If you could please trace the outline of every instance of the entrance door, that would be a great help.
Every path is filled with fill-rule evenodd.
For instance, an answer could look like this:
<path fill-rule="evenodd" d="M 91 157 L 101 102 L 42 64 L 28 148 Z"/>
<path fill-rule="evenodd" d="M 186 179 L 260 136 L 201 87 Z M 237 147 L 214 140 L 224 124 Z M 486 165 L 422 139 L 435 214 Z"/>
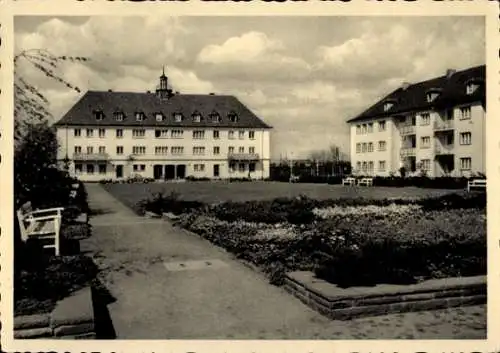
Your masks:
<path fill-rule="evenodd" d="M 175 178 L 175 166 L 173 165 L 165 165 L 165 173 L 164 175 L 166 180 L 173 179 Z"/>
<path fill-rule="evenodd" d="M 218 164 L 215 164 L 213 167 L 213 176 L 215 177 L 219 177 L 219 169 L 220 169 Z"/>
<path fill-rule="evenodd" d="M 122 178 L 123 176 L 123 165 L 117 165 L 116 168 L 115 172 L 116 174 L 116 178 Z"/>
<path fill-rule="evenodd" d="M 184 165 L 177 165 L 176 170 L 176 177 L 180 179 L 184 179 L 185 177 L 186 170 L 186 166 Z"/>
<path fill-rule="evenodd" d="M 161 165 L 154 165 L 154 171 L 153 169 L 154 175 L 154 179 L 156 179 L 157 180 L 162 178 L 163 172 L 163 166 Z"/>

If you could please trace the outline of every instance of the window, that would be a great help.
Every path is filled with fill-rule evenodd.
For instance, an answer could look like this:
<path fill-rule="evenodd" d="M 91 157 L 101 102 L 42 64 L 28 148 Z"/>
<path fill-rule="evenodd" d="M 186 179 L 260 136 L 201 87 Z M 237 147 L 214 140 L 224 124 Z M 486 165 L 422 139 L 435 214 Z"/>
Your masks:
<path fill-rule="evenodd" d="M 106 164 L 99 164 L 98 167 L 99 174 L 106 174 Z"/>
<path fill-rule="evenodd" d="M 193 154 L 196 155 L 204 155 L 205 153 L 205 147 L 195 146 L 197 147 L 193 147 Z"/>
<path fill-rule="evenodd" d="M 215 139 L 219 139 L 220 135 L 219 137 L 219 131 L 215 130 L 214 132 L 213 130 L 213 138 Z"/>
<path fill-rule="evenodd" d="M 237 122 L 238 120 L 237 114 L 234 112 L 232 112 L 228 114 L 229 121 L 233 123 Z"/>
<path fill-rule="evenodd" d="M 357 135 L 361 134 L 361 125 L 356 125 L 356 133 Z"/>
<path fill-rule="evenodd" d="M 430 143 L 431 141 L 430 136 L 423 136 L 425 137 L 421 137 L 421 141 L 420 146 L 422 148 L 428 148 L 430 147 Z"/>
<path fill-rule="evenodd" d="M 87 154 L 93 154 L 93 146 L 87 146 Z"/>
<path fill-rule="evenodd" d="M 367 126 L 368 125 L 364 124 L 363 123 L 361 133 L 364 134 L 366 134 L 367 130 Z"/>
<path fill-rule="evenodd" d="M 234 172 L 236 168 L 236 163 L 234 162 L 230 162 L 229 165 L 230 172 Z"/>
<path fill-rule="evenodd" d="M 470 83 L 466 85 L 466 94 L 469 95 L 473 94 L 479 87 L 479 85 L 478 84 Z"/>
<path fill-rule="evenodd" d="M 411 121 L 411 126 L 416 126 L 416 120 L 417 120 L 415 115 L 414 115 L 410 117 Z"/>
<path fill-rule="evenodd" d="M 386 141 L 378 141 L 378 150 L 381 151 L 386 151 Z"/>
<path fill-rule="evenodd" d="M 105 129 L 100 128 L 98 131 L 99 138 L 104 138 L 105 136 Z"/>
<path fill-rule="evenodd" d="M 239 137 L 239 139 L 244 139 L 245 135 L 245 131 L 239 131 L 238 135 Z"/>
<path fill-rule="evenodd" d="M 158 138 L 167 138 L 168 136 L 168 130 L 166 129 L 156 129 L 155 132 L 155 137 Z"/>
<path fill-rule="evenodd" d="M 90 174 L 94 174 L 94 165 L 92 164 L 87 164 L 86 167 L 87 173 Z"/>
<path fill-rule="evenodd" d="M 156 113 L 155 116 L 157 122 L 162 122 L 164 119 L 164 117 L 162 113 Z"/>
<path fill-rule="evenodd" d="M 469 132 L 463 132 L 465 133 L 460 133 L 460 144 L 463 145 L 470 145 L 471 143 L 471 133 Z"/>
<path fill-rule="evenodd" d="M 378 170 L 381 171 L 385 171 L 386 169 L 386 161 L 379 161 L 378 166 Z"/>
<path fill-rule="evenodd" d="M 82 147 L 80 146 L 75 146 L 74 149 L 74 153 L 77 154 L 81 154 L 82 152 Z"/>
<path fill-rule="evenodd" d="M 238 167 L 239 172 L 245 172 L 245 163 L 240 163 L 239 162 Z"/>
<path fill-rule="evenodd" d="M 137 155 L 142 155 L 146 154 L 146 147 L 144 146 L 133 146 L 132 150 L 132 154 Z"/>
<path fill-rule="evenodd" d="M 182 138 L 183 136 L 183 130 L 171 130 L 171 138 Z"/>
<path fill-rule="evenodd" d="M 200 123 L 202 119 L 201 114 L 199 113 L 194 113 L 193 116 L 193 122 Z"/>
<path fill-rule="evenodd" d="M 168 152 L 168 147 L 166 146 L 156 146 L 155 149 L 155 155 L 166 155 Z"/>
<path fill-rule="evenodd" d="M 471 107 L 463 107 L 461 108 L 460 109 L 461 114 L 461 118 L 462 120 L 466 119 L 470 119 L 471 117 Z"/>
<path fill-rule="evenodd" d="M 378 131 L 381 132 L 386 130 L 386 121 L 384 120 L 382 120 L 378 122 Z"/>
<path fill-rule="evenodd" d="M 465 157 L 467 158 L 460 158 L 460 166 L 461 170 L 470 170 L 471 168 L 471 158 L 469 157 Z"/>
<path fill-rule="evenodd" d="M 202 130 L 197 130 L 193 131 L 193 139 L 204 139 L 204 131 Z"/>
<path fill-rule="evenodd" d="M 228 149 L 228 153 L 231 154 L 235 153 L 234 152 L 234 147 L 232 146 L 231 145 Z"/>
<path fill-rule="evenodd" d="M 106 152 L 105 146 L 99 146 L 98 150 L 100 155 L 101 154 L 107 153 Z"/>
<path fill-rule="evenodd" d="M 431 160 L 429 159 L 422 159 L 420 162 L 421 165 L 421 169 L 425 171 L 429 171 L 430 169 L 431 164 Z"/>
<path fill-rule="evenodd" d="M 254 163 L 249 163 L 249 172 L 255 172 L 256 168 L 256 164 Z"/>
<path fill-rule="evenodd" d="M 384 104 L 384 108 L 383 108 L 385 112 L 386 112 L 392 108 L 394 104 L 390 102 L 388 102 Z"/>
<path fill-rule="evenodd" d="M 183 115 L 180 113 L 174 113 L 174 121 L 177 122 L 182 122 L 183 118 Z"/>
<path fill-rule="evenodd" d="M 369 143 L 368 144 L 368 152 L 373 152 L 373 143 L 371 142 Z"/>
<path fill-rule="evenodd" d="M 212 112 L 210 115 L 212 122 L 217 123 L 221 122 L 221 118 L 219 114 L 216 112 Z"/>
<path fill-rule="evenodd" d="M 118 121 L 123 121 L 124 119 L 124 113 L 122 112 L 115 112 L 114 115 L 115 120 Z"/>
<path fill-rule="evenodd" d="M 356 146 L 356 153 L 360 153 L 361 151 L 361 143 L 357 143 Z"/>
<path fill-rule="evenodd" d="M 356 167 L 358 171 L 361 170 L 361 163 L 359 160 L 356 164 Z"/>
<path fill-rule="evenodd" d="M 123 136 L 123 130 L 121 129 L 117 129 L 116 132 L 116 137 L 118 138 L 122 138 Z"/>
<path fill-rule="evenodd" d="M 230 139 L 234 139 L 235 137 L 235 132 L 233 131 L 229 131 L 228 134 L 228 138 Z"/>
<path fill-rule="evenodd" d="M 362 143 L 362 151 L 363 153 L 367 152 L 367 144 L 366 143 Z"/>
<path fill-rule="evenodd" d="M 94 116 L 97 121 L 100 121 L 104 119 L 104 115 L 102 111 L 94 111 Z"/>
<path fill-rule="evenodd" d="M 118 155 L 122 155 L 124 151 L 124 150 L 123 146 L 117 146 L 116 149 L 116 154 Z"/>
<path fill-rule="evenodd" d="M 240 153 L 244 153 L 244 147 L 239 147 L 238 153 L 239 152 Z"/>
<path fill-rule="evenodd" d="M 145 120 L 145 116 L 144 113 L 140 112 L 138 112 L 135 114 L 136 120 L 137 121 L 139 121 L 140 122 Z"/>
<path fill-rule="evenodd" d="M 133 128 L 132 133 L 133 138 L 144 138 L 145 136 L 145 129 L 134 129 Z"/>
<path fill-rule="evenodd" d="M 254 138 L 255 140 L 255 132 L 253 131 L 249 131 L 249 139 L 253 140 Z"/>
<path fill-rule="evenodd" d="M 172 147 L 171 148 L 171 154 L 176 155 L 182 155 L 184 152 L 184 147 L 176 146 Z"/>
<path fill-rule="evenodd" d="M 362 171 L 365 172 L 367 171 L 367 162 L 362 162 Z"/>
<path fill-rule="evenodd" d="M 81 129 L 74 129 L 74 137 L 81 137 Z"/>
<path fill-rule="evenodd" d="M 369 172 L 373 172 L 374 170 L 374 163 L 373 161 L 369 161 L 368 164 L 368 170 Z"/>
<path fill-rule="evenodd" d="M 219 146 L 215 146 L 214 148 L 213 146 L 213 154 L 215 155 L 219 155 L 220 153 L 220 148 Z"/>
<path fill-rule="evenodd" d="M 430 125 L 430 114 L 428 113 L 425 113 L 421 114 L 421 124 L 422 126 L 429 125 Z"/>
<path fill-rule="evenodd" d="M 83 167 L 83 165 L 79 163 L 78 163 L 76 164 L 75 165 L 75 172 L 79 174 L 80 173 L 82 173 Z"/>
<path fill-rule="evenodd" d="M 369 133 L 373 133 L 373 123 L 369 123 L 367 127 L 367 132 Z"/>
<path fill-rule="evenodd" d="M 194 164 L 194 171 L 197 172 L 203 172 L 205 169 L 205 165 L 203 164 Z"/>
<path fill-rule="evenodd" d="M 426 96 L 427 102 L 429 102 L 429 103 L 433 101 L 438 97 L 439 93 L 437 92 L 428 92 Z"/>
<path fill-rule="evenodd" d="M 86 136 L 89 137 L 93 137 L 93 129 L 86 129 Z"/>
<path fill-rule="evenodd" d="M 147 167 L 143 164 L 134 164 L 133 167 L 133 171 L 136 172 L 140 171 L 141 172 L 145 171 L 145 167 Z"/>
<path fill-rule="evenodd" d="M 255 147 L 249 147 L 249 153 L 251 154 L 255 154 Z"/>

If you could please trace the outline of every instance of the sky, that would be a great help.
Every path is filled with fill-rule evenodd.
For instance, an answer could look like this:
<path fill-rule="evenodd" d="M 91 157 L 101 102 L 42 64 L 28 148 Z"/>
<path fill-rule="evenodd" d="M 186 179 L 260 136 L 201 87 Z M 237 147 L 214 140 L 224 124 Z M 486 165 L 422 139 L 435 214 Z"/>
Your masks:
<path fill-rule="evenodd" d="M 449 69 L 462 69 L 485 63 L 485 26 L 483 17 L 300 17 L 278 16 L 240 17 L 103 17 L 29 17 L 15 18 L 15 51 L 44 48 L 56 55 L 85 56 L 91 60 L 83 64 L 71 63 L 60 67 L 60 75 L 83 91 L 79 94 L 46 77 L 27 62 L 20 64 L 19 74 L 41 90 L 50 102 L 50 110 L 57 121 L 87 90 L 144 91 L 155 89 L 163 66 L 173 89 L 182 93 L 209 93 L 234 95 L 273 128 L 271 135 L 271 157 L 306 158 L 310 152 L 337 145 L 343 153 L 349 154 L 349 137 L 347 120 L 354 117 L 405 82 L 416 82 L 442 75 Z"/>

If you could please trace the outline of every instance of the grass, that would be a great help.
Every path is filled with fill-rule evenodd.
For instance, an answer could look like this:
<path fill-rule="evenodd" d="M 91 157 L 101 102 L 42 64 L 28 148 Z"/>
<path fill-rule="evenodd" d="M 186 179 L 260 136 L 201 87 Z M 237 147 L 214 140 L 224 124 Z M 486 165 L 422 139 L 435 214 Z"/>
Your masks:
<path fill-rule="evenodd" d="M 104 184 L 103 187 L 122 202 L 132 208 L 141 200 L 151 197 L 152 193 L 163 192 L 168 195 L 171 191 L 178 193 L 181 199 L 192 201 L 198 201 L 211 204 L 225 201 L 241 202 L 253 200 L 268 200 L 280 197 L 295 197 L 301 195 L 305 195 L 313 199 L 360 198 L 376 199 L 393 198 L 416 198 L 442 195 L 457 192 L 457 190 L 427 189 L 412 187 L 397 188 L 391 187 L 351 187 L 338 185 L 297 183 L 293 184 L 277 182 L 257 182 L 196 182 L 174 183 L 126 184 Z"/>

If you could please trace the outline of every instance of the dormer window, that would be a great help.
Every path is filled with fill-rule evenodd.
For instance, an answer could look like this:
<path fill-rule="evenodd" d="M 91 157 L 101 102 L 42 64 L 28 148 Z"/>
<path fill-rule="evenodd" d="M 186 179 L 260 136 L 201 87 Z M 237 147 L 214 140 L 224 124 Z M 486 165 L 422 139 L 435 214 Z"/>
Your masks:
<path fill-rule="evenodd" d="M 174 113 L 174 121 L 177 122 L 182 122 L 183 118 L 183 115 L 180 113 Z"/>
<path fill-rule="evenodd" d="M 433 102 L 439 95 L 441 91 L 440 89 L 431 89 L 427 91 L 426 95 L 426 99 L 428 103 Z"/>
<path fill-rule="evenodd" d="M 164 121 L 164 117 L 162 113 L 156 113 L 155 116 L 157 122 L 160 122 Z"/>
<path fill-rule="evenodd" d="M 219 114 L 217 112 L 213 111 L 210 115 L 210 116 L 212 120 L 212 122 L 216 123 L 220 123 L 221 122 L 221 118 Z"/>
<path fill-rule="evenodd" d="M 476 79 L 472 79 L 467 82 L 466 83 L 466 94 L 469 95 L 473 94 L 479 87 L 481 82 L 480 83 L 480 79 L 474 78 Z"/>
<path fill-rule="evenodd" d="M 202 121 L 202 117 L 200 113 L 199 112 L 195 112 L 194 114 L 193 112 L 192 119 L 193 117 L 193 122 L 198 123 L 200 123 Z"/>
<path fill-rule="evenodd" d="M 120 122 L 124 120 L 124 113 L 122 112 L 115 112 L 114 114 L 114 118 L 115 120 Z"/>
<path fill-rule="evenodd" d="M 384 102 L 384 111 L 386 112 L 388 111 L 393 107 L 394 103 L 390 102 L 386 102 L 385 104 Z"/>
<path fill-rule="evenodd" d="M 139 121 L 140 122 L 145 120 L 145 114 L 142 112 L 138 112 L 135 114 L 136 120 L 137 121 Z"/>
<path fill-rule="evenodd" d="M 237 122 L 238 121 L 238 117 L 236 113 L 234 112 L 230 112 L 228 115 L 229 121 L 233 123 Z"/>
<path fill-rule="evenodd" d="M 94 116 L 97 121 L 100 121 L 104 119 L 104 114 L 101 110 L 97 110 L 93 112 Z"/>

